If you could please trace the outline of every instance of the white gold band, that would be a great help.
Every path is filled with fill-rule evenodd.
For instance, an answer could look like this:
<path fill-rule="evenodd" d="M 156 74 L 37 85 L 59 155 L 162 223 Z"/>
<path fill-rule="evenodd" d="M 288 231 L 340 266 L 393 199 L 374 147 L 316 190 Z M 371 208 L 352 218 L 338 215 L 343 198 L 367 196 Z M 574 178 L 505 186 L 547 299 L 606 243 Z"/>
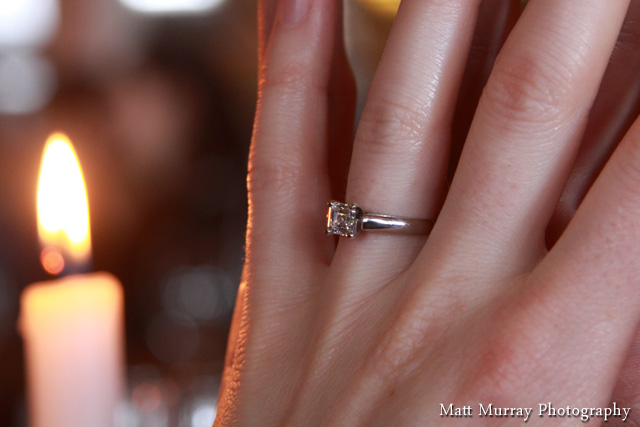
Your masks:
<path fill-rule="evenodd" d="M 328 206 L 326 234 L 334 234 L 351 238 L 355 237 L 362 231 L 375 231 L 390 232 L 402 234 L 428 234 L 432 229 L 434 222 L 430 220 L 420 219 L 407 219 L 381 214 L 365 213 L 360 207 L 355 204 L 350 204 L 333 201 L 329 201 Z"/>

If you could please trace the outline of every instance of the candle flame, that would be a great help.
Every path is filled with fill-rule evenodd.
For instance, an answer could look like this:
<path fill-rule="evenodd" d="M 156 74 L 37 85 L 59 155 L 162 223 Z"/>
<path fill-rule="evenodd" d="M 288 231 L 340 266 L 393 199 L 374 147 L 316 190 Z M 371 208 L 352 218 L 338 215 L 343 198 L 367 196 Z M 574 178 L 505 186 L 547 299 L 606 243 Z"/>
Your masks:
<path fill-rule="evenodd" d="M 42 160 L 37 197 L 38 223 L 39 236 L 43 250 L 41 254 L 41 261 L 45 270 L 52 274 L 59 274 L 64 268 L 66 255 L 76 264 L 84 264 L 88 262 L 91 250 L 91 242 L 89 228 L 89 219 L 87 199 L 84 181 L 78 159 L 74 149 L 69 140 L 64 134 L 57 133 L 50 136 L 46 143 Z"/>

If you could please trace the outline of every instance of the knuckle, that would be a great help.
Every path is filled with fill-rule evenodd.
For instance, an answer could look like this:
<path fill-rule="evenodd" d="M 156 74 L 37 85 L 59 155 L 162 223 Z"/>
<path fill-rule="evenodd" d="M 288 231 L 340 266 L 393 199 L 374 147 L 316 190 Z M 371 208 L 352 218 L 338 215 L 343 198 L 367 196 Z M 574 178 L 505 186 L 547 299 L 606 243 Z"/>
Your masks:
<path fill-rule="evenodd" d="M 428 349 L 421 343 L 411 340 L 408 341 L 400 338 L 387 338 L 381 342 L 375 353 L 369 356 L 370 361 L 366 366 L 365 375 L 371 378 L 375 378 L 381 387 L 401 381 L 405 378 L 412 376 L 422 367 L 426 358 L 427 360 Z"/>
<path fill-rule="evenodd" d="M 374 359 L 375 361 L 375 371 L 388 374 L 391 376 L 407 370 L 410 365 L 414 355 L 422 353 L 425 340 L 418 338 L 414 335 L 416 331 L 411 331 L 404 328 L 395 328 L 397 334 L 393 336 L 387 336 L 381 344 Z"/>
<path fill-rule="evenodd" d="M 424 109 L 402 102 L 383 100 L 368 105 L 361 118 L 357 138 L 361 147 L 374 154 L 388 155 L 401 154 L 406 155 L 419 149 L 425 134 L 425 125 L 427 121 L 427 114 Z"/>
<path fill-rule="evenodd" d="M 491 341 L 491 346 L 486 349 L 481 351 L 478 356 L 479 360 L 478 368 L 473 374 L 471 383 L 466 385 L 465 388 L 477 392 L 485 400 L 499 402 L 506 400 L 509 396 L 518 391 L 525 384 L 527 384 L 526 373 L 522 366 L 530 367 L 530 362 L 522 357 L 524 353 L 514 346 L 512 342 L 505 339 L 495 339 Z"/>
<path fill-rule="evenodd" d="M 477 353 L 477 367 L 470 376 L 465 388 L 476 391 L 491 401 L 502 401 L 520 389 L 524 385 L 530 383 L 530 376 L 532 371 L 536 371 L 535 361 L 532 357 L 529 347 L 521 335 L 514 333 L 503 327 L 497 329 L 501 332 L 495 333 L 486 341 L 486 345 Z"/>
<path fill-rule="evenodd" d="M 570 68 L 554 60 L 550 60 L 546 62 L 521 54 L 510 58 L 498 64 L 492 73 L 484 93 L 485 100 L 490 108 L 503 122 L 520 124 L 527 123 L 538 124 L 547 123 L 553 126 L 564 118 L 575 108 L 571 101 L 572 97 L 570 93 L 573 86 L 574 74 Z"/>
<path fill-rule="evenodd" d="M 548 335 L 548 330 L 559 327 L 559 322 L 550 303 L 551 294 L 537 289 L 532 292 L 520 295 L 519 298 L 506 300 L 499 304 L 490 316 L 485 328 L 490 333 L 482 339 L 479 350 L 474 357 L 477 367 L 470 376 L 469 387 L 490 400 L 504 401 L 524 387 L 543 383 L 550 384 L 563 367 L 558 365 L 550 365 L 545 364 L 554 350 L 558 336 Z"/>
<path fill-rule="evenodd" d="M 446 338 L 441 332 L 447 328 L 446 324 L 435 317 L 433 313 L 440 310 L 439 303 L 434 301 L 425 302 L 422 298 L 418 298 L 422 303 L 409 302 L 399 311 L 403 313 L 393 320 L 386 332 L 381 336 L 374 353 L 371 357 L 370 371 L 384 378 L 397 378 L 410 376 L 417 370 L 421 369 L 427 361 L 434 356 L 433 349 L 440 346 Z"/>

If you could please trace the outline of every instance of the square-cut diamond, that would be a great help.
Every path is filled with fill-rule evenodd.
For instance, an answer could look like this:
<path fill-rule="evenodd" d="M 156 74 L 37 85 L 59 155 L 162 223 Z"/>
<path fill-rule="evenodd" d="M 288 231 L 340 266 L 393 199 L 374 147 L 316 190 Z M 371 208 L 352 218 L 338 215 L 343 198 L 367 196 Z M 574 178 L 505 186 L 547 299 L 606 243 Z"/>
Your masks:
<path fill-rule="evenodd" d="M 335 234 L 346 237 L 354 237 L 358 235 L 362 228 L 362 220 L 363 212 L 356 204 L 348 204 L 335 201 L 330 201 L 328 204 L 327 223 L 326 234 Z"/>

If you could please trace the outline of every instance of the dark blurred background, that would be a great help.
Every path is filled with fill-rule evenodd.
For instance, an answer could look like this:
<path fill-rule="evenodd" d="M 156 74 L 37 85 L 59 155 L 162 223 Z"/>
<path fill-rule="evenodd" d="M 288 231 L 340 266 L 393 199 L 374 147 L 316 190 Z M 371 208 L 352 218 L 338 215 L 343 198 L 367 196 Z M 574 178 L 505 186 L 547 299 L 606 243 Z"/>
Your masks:
<path fill-rule="evenodd" d="M 43 145 L 53 131 L 65 132 L 75 145 L 84 173 L 90 205 L 94 270 L 111 272 L 121 280 L 125 289 L 128 399 L 120 414 L 121 426 L 208 426 L 213 418 L 231 313 L 242 266 L 246 214 L 245 171 L 255 105 L 256 55 L 256 0 L 13 0 L 0 2 L 0 367 L 0 426 L 26 426 L 26 412 L 22 342 L 16 328 L 21 290 L 30 283 L 50 278 L 40 265 L 36 218 L 36 190 Z M 398 0 L 352 0 L 346 2 L 349 52 L 361 52 L 362 60 L 354 65 L 361 89 L 365 88 Z"/>

